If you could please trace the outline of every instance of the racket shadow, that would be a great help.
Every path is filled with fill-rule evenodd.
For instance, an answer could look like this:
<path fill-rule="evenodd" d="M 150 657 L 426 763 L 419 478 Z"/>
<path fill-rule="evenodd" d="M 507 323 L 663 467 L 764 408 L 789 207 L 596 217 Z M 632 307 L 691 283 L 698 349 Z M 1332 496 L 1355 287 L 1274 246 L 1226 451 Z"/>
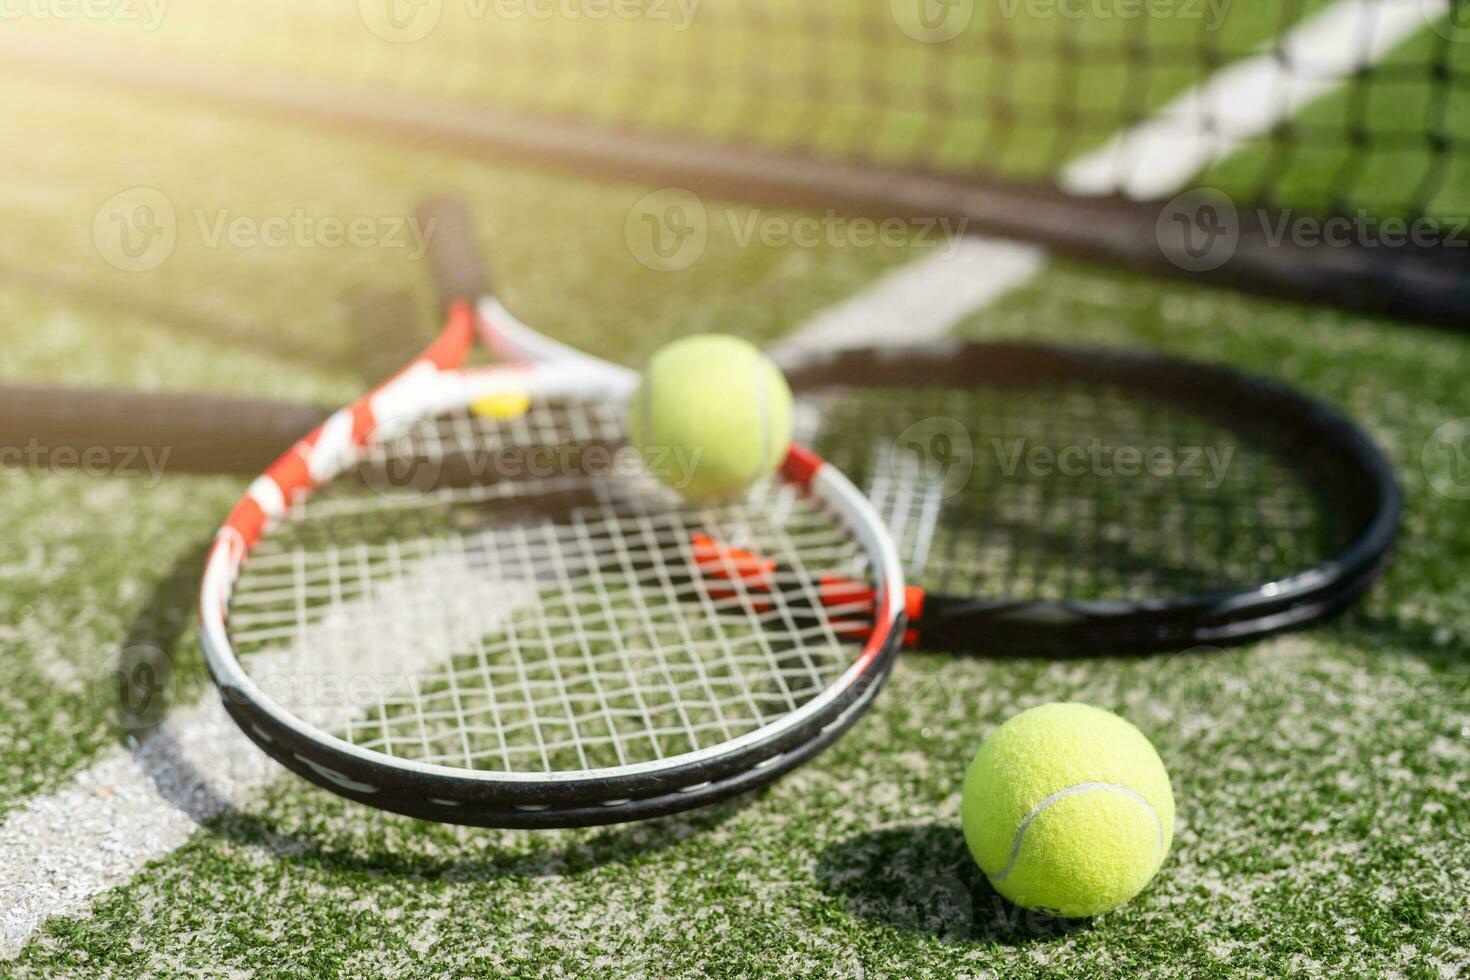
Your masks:
<path fill-rule="evenodd" d="M 814 872 L 819 888 L 842 902 L 850 914 L 865 921 L 935 938 L 949 945 L 1003 944 L 1016 946 L 1057 939 L 1091 927 L 1089 920 L 1063 919 L 1020 908 L 998 894 L 973 862 L 959 827 L 930 823 L 859 833 L 830 845 L 818 857 Z"/>
<path fill-rule="evenodd" d="M 381 824 L 410 822 L 425 831 L 424 839 L 439 853 L 433 856 L 408 850 L 405 835 L 390 836 L 372 852 L 362 851 L 363 843 L 347 826 L 342 829 L 340 844 L 331 836 L 298 831 L 283 832 L 271 817 L 233 809 L 210 820 L 206 829 L 235 843 L 264 850 L 283 862 L 336 872 L 467 882 L 574 876 L 604 867 L 641 859 L 710 833 L 756 800 L 763 790 L 696 810 L 633 824 L 574 830 L 541 829 L 516 831 L 452 828 L 365 807 L 354 808 L 366 820 Z M 532 839 L 554 835 L 555 847 L 529 847 Z M 453 847 L 454 840 L 474 856 L 446 856 L 442 852 Z M 337 808 L 339 801 L 324 796 L 325 809 Z M 486 833 L 502 843 L 487 846 Z"/>

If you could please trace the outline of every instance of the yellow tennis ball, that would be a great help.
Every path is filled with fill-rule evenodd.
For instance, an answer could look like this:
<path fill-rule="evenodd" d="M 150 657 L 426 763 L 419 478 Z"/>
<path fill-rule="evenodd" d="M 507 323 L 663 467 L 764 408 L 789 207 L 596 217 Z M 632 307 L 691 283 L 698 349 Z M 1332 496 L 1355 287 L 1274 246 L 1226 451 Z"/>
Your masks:
<path fill-rule="evenodd" d="M 1139 893 L 1155 875 L 1172 844 L 1174 800 L 1168 773 L 1148 739 L 1130 723 L 1108 711 L 1077 703 L 1052 703 L 1024 711 L 1002 724 L 982 743 L 965 776 L 962 794 L 962 828 L 972 854 L 999 894 L 1021 906 L 1065 917 L 1087 917 L 1116 908 Z"/>
<path fill-rule="evenodd" d="M 628 434 L 651 473 L 693 500 L 732 497 L 775 470 L 785 457 L 793 437 L 792 394 L 777 365 L 751 344 L 734 336 L 712 334 L 690 336 L 666 345 L 652 356 L 629 403 Z"/>

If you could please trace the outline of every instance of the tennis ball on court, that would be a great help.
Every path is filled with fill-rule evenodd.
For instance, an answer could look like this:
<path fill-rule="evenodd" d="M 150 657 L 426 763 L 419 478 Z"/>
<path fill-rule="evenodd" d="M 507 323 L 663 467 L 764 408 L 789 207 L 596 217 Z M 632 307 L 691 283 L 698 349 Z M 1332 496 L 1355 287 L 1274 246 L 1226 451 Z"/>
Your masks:
<path fill-rule="evenodd" d="M 651 473 L 689 498 L 699 500 L 732 497 L 775 471 L 787 454 L 793 435 L 792 395 L 784 377 L 774 363 L 750 343 L 731 335 L 707 334 L 686 337 L 664 346 L 652 356 L 629 403 L 628 437 Z"/>
<path fill-rule="evenodd" d="M 965 776 L 962 794 L 962 828 L 972 854 L 999 894 L 1021 906 L 1065 917 L 1087 917 L 1113 909 L 1140 893 L 1160 867 L 1172 843 L 1174 801 L 1168 773 L 1150 742 L 1133 725 L 1109 711 L 1077 703 L 1052 703 L 1024 711 L 1002 724 L 982 743 Z"/>

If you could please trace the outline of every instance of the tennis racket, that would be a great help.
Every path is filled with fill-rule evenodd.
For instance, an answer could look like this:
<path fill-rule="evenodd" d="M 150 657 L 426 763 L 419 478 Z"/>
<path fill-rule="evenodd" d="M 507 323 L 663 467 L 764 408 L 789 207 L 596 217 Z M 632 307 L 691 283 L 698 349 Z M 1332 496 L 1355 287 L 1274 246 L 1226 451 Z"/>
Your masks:
<path fill-rule="evenodd" d="M 620 459 L 623 402 L 634 376 L 592 362 L 465 367 L 482 319 L 461 301 L 452 305 L 444 333 L 423 355 L 367 397 L 334 413 L 267 468 L 228 517 L 209 556 L 199 601 L 207 664 L 229 712 L 258 745 L 295 772 L 345 797 L 409 815 L 469 824 L 532 827 L 611 823 L 675 812 L 763 785 L 832 742 L 866 709 L 890 669 L 902 629 L 902 577 L 891 539 L 863 494 L 811 452 L 795 447 L 777 477 L 739 501 L 693 506 Z M 747 590 L 699 548 L 708 539 L 760 553 L 772 564 L 759 590 Z M 822 583 L 852 580 L 870 586 L 860 602 L 835 604 Z"/>
<path fill-rule="evenodd" d="M 910 588 L 908 641 L 926 649 L 1083 655 L 1238 643 L 1317 622 L 1350 605 L 1389 563 L 1403 502 L 1391 467 L 1370 439 L 1343 415 L 1289 388 L 1229 369 L 1155 354 L 1031 344 L 957 342 L 899 348 L 838 351 L 786 365 L 794 386 L 811 410 L 803 437 L 864 487 L 898 542 Z"/>
<path fill-rule="evenodd" d="M 1402 497 L 1390 465 L 1365 433 L 1334 409 L 1284 386 L 1220 366 L 1155 354 L 1045 344 L 950 342 L 792 355 L 782 364 L 798 397 L 798 436 L 863 486 L 897 542 L 909 582 L 907 644 L 929 650 L 1084 656 L 1240 643 L 1319 622 L 1352 604 L 1389 563 L 1401 518 Z M 584 355 L 528 329 L 491 297 L 479 304 L 493 346 L 503 357 L 535 363 L 574 363 L 596 370 Z M 735 550 L 736 575 L 758 586 L 762 559 Z"/>
<path fill-rule="evenodd" d="M 62 471 L 76 466 L 89 454 L 103 449 L 109 459 L 139 456 L 157 461 L 166 472 L 257 474 L 279 454 L 281 447 L 311 430 L 330 414 L 329 408 L 312 404 L 192 393 L 163 393 L 62 386 L 0 385 L 0 463 L 43 471 Z"/>
<path fill-rule="evenodd" d="M 0 465 L 26 467 L 38 471 L 65 471 L 90 466 L 88 460 L 102 461 L 97 468 L 105 470 L 108 463 L 147 460 L 167 472 L 255 474 L 269 464 L 286 444 L 312 429 L 330 413 L 331 407 L 266 399 L 193 393 L 159 393 L 54 385 L 0 385 Z M 376 383 L 400 367 L 424 345 L 413 295 L 402 292 L 367 292 L 343 298 L 352 326 L 350 365 L 369 383 Z M 315 344 L 303 342 L 293 351 L 273 342 L 270 349 L 286 357 L 296 353 L 316 363 L 341 364 L 342 354 L 322 357 Z M 221 339 L 242 340 L 241 325 L 233 325 Z"/>

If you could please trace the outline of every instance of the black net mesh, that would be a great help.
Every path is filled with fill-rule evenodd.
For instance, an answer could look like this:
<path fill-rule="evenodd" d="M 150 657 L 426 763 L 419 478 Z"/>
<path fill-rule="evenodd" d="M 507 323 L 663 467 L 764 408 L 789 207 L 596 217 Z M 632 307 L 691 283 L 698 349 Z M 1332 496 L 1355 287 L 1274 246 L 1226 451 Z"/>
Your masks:
<path fill-rule="evenodd" d="M 10 50 L 108 52 L 187 72 L 210 72 L 299 91 L 318 89 L 365 98 L 407 98 L 427 108 L 494 107 L 731 147 L 757 148 L 890 167 L 1052 184 L 1072 193 L 1167 197 L 1191 180 L 1222 187 L 1239 202 L 1376 216 L 1454 215 L 1470 207 L 1470 14 L 1460 0 L 1281 0 L 1250 4 L 1216 0 L 468 0 L 266 0 L 191 0 L 169 4 L 154 23 L 120 18 L 20 20 L 6 27 Z"/>

